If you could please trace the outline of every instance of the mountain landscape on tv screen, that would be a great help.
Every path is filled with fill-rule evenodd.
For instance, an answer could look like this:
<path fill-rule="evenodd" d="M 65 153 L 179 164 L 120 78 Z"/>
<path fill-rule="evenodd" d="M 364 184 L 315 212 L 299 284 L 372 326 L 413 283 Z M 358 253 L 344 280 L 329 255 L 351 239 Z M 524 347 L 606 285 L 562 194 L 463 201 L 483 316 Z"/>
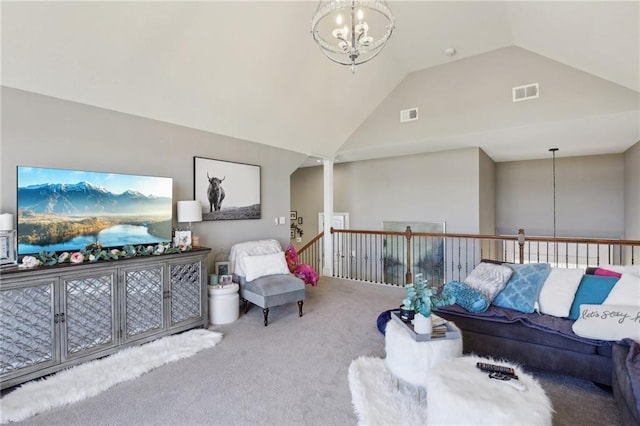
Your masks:
<path fill-rule="evenodd" d="M 171 209 L 171 198 L 164 197 L 147 196 L 135 190 L 129 190 L 119 194 L 115 194 L 106 189 L 87 182 L 81 182 L 74 184 L 50 184 L 34 185 L 18 188 L 19 210 L 47 214 L 52 213 L 66 216 L 89 215 L 138 214 L 167 214 L 167 206 Z"/>
<path fill-rule="evenodd" d="M 115 193 L 105 188 L 85 181 L 73 184 L 47 183 L 19 187 L 17 195 L 18 205 L 18 248 L 20 254 L 36 253 L 42 250 L 52 251 L 75 250 L 81 249 L 90 244 L 99 243 L 106 247 L 164 242 L 171 240 L 172 224 L 171 225 L 172 201 L 171 197 L 146 195 L 132 188 L 121 193 Z"/>

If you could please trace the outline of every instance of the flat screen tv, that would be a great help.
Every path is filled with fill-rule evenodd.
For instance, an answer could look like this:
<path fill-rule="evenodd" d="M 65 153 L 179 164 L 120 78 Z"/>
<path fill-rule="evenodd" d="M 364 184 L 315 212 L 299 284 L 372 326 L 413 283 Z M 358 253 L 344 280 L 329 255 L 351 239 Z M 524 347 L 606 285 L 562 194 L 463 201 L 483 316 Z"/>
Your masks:
<path fill-rule="evenodd" d="M 76 251 L 98 242 L 104 247 L 121 247 L 127 245 L 144 245 L 171 241 L 172 227 L 172 178 L 34 167 L 17 166 L 17 197 L 18 255 L 34 254 L 44 250 L 48 252 Z"/>

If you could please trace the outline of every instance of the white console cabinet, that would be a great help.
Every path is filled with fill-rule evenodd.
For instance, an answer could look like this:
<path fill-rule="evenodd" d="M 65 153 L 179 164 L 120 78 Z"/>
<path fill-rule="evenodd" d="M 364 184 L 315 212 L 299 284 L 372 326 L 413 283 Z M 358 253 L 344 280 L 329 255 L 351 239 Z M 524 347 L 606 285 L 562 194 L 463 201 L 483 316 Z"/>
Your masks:
<path fill-rule="evenodd" d="M 137 345 L 167 335 L 197 327 L 206 327 L 208 318 L 206 258 L 210 249 L 201 248 L 190 252 L 74 265 L 68 264 L 50 267 L 41 267 L 29 270 L 14 268 L 0 272 L 0 388 L 6 388 L 83 362 L 110 354 L 125 346 Z"/>

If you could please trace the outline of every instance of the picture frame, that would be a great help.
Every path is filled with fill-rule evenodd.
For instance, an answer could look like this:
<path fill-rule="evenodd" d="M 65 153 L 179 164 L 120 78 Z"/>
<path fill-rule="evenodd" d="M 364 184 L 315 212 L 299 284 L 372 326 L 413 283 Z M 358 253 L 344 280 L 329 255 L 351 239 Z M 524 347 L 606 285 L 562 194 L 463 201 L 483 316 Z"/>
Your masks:
<path fill-rule="evenodd" d="M 294 221 L 295 220 L 297 219 L 297 211 L 290 211 L 290 220 Z"/>
<path fill-rule="evenodd" d="M 215 273 L 220 277 L 224 275 L 230 275 L 229 266 L 229 261 L 216 261 L 215 264 Z"/>
<path fill-rule="evenodd" d="M 261 219 L 261 166 L 194 156 L 194 200 L 199 201 L 202 207 L 202 221 Z"/>
<path fill-rule="evenodd" d="M 192 238 L 191 231 L 186 230 L 188 231 L 175 231 L 174 234 L 174 240 L 173 242 L 175 247 L 179 247 L 182 243 L 183 244 L 187 247 L 191 246 L 192 244 Z"/>
<path fill-rule="evenodd" d="M 303 217 L 299 217 L 298 216 L 297 221 L 299 225 L 303 225 Z"/>

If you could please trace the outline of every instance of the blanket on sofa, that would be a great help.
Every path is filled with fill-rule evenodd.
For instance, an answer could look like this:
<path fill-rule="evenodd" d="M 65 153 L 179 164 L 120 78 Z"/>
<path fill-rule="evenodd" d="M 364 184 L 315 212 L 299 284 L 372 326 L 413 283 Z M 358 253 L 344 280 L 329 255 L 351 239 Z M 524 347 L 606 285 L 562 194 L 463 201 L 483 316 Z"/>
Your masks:
<path fill-rule="evenodd" d="M 596 340 L 581 337 L 575 334 L 572 329 L 573 320 L 535 313 L 528 314 L 513 310 L 492 305 L 485 311 L 480 313 L 472 313 L 457 305 L 451 305 L 444 308 L 439 308 L 436 312 L 440 312 L 449 313 L 470 318 L 480 318 L 484 320 L 502 323 L 514 323 L 519 322 L 526 326 L 538 329 L 547 332 L 556 334 L 581 342 L 598 346 L 611 346 L 612 342 L 608 341 Z"/>

